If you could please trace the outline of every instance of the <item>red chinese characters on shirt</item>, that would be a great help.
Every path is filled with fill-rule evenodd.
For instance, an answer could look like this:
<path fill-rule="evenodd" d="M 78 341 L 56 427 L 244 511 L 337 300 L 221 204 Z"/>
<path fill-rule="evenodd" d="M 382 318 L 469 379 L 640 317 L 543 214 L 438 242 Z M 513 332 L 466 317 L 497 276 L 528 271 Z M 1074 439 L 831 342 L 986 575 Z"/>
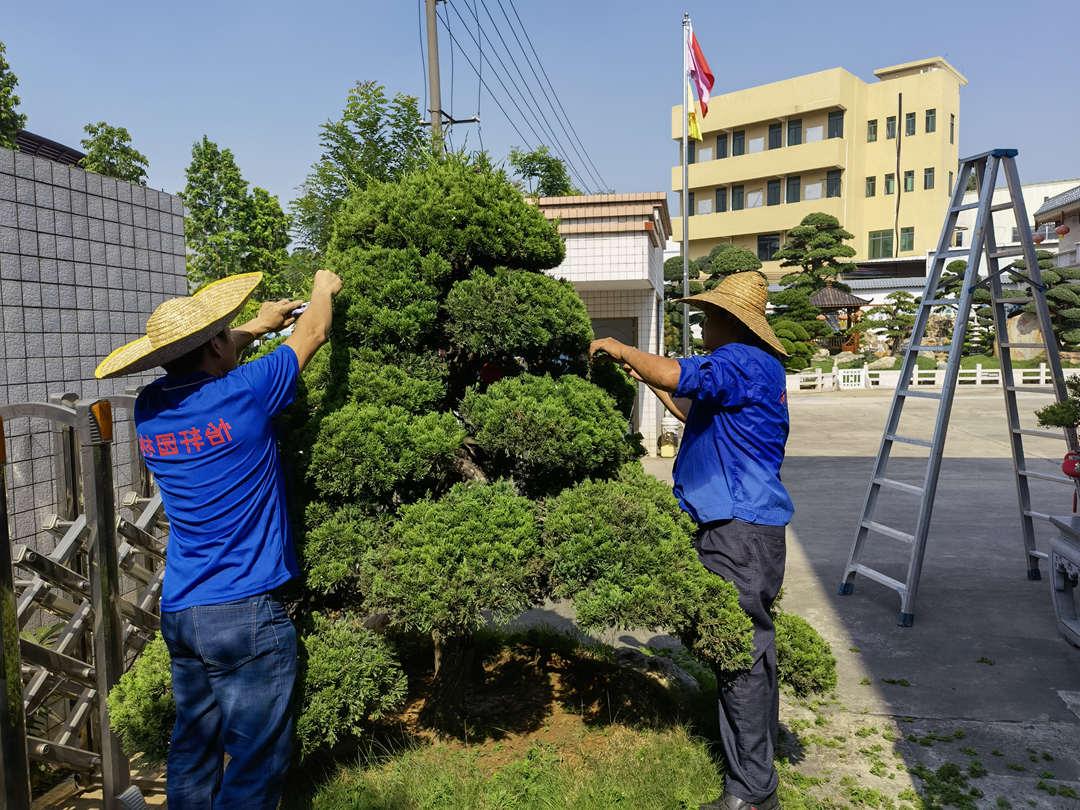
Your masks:
<path fill-rule="evenodd" d="M 140 451 L 144 457 L 155 456 L 159 457 L 185 455 L 196 455 L 208 448 L 233 442 L 232 426 L 223 419 L 218 419 L 216 423 L 212 422 L 202 429 L 193 427 L 175 432 L 150 435 L 138 434 Z"/>

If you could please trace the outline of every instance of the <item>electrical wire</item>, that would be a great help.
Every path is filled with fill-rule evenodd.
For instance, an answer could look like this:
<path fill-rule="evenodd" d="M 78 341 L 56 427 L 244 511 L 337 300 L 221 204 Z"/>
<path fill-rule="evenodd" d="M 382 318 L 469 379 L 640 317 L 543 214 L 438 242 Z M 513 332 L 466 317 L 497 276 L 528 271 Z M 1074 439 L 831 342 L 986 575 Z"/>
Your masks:
<path fill-rule="evenodd" d="M 514 0 L 509 0 L 510 5 L 521 29 L 541 71 L 550 88 L 561 111 L 575 139 L 583 151 L 588 162 L 602 182 L 602 188 L 606 189 L 611 187 L 605 181 L 589 155 L 564 107 L 558 94 L 555 90 L 532 41 L 531 37 L 526 29 L 516 8 Z"/>
<path fill-rule="evenodd" d="M 480 145 L 480 151 L 485 152 L 482 133 L 483 129 L 483 124 L 481 116 L 481 110 L 483 58 L 483 52 L 481 46 L 478 51 L 480 57 L 478 61 L 479 72 L 477 90 L 476 118 L 478 119 L 477 124 L 477 132 Z M 476 39 L 479 39 L 480 23 L 476 5 L 476 0 L 472 0 L 472 9 L 478 35 Z"/>
<path fill-rule="evenodd" d="M 560 157 L 576 177 L 578 183 L 582 185 L 588 185 L 583 182 L 583 173 L 578 167 L 548 122 L 547 117 L 506 41 L 500 28 L 489 8 L 486 0 L 480 0 L 481 5 L 487 14 L 498 38 L 504 49 L 520 80 L 520 86 L 524 88 L 538 113 L 538 120 L 542 120 L 552 150 Z"/>
<path fill-rule="evenodd" d="M 428 103 L 428 98 L 427 93 L 428 89 L 427 80 L 427 75 L 425 61 L 425 52 L 423 34 L 423 0 L 417 0 L 418 18 L 418 36 L 421 67 L 421 71 L 424 103 L 422 108 L 427 111 Z"/>
<path fill-rule="evenodd" d="M 462 57 L 477 76 L 481 86 L 486 91 L 524 145 L 530 149 L 534 148 L 529 141 L 521 132 L 514 120 L 501 103 L 499 99 L 491 89 L 489 84 L 483 80 L 480 72 L 453 35 L 450 33 L 451 46 L 459 49 Z M 522 121 L 532 130 L 531 126 L 522 114 Z M 513 96 L 508 93 L 512 103 L 514 101 Z M 520 107 L 517 108 L 520 115 L 521 113 Z M 532 131 L 535 139 L 536 133 Z M 503 85 L 504 92 L 507 89 Z"/>

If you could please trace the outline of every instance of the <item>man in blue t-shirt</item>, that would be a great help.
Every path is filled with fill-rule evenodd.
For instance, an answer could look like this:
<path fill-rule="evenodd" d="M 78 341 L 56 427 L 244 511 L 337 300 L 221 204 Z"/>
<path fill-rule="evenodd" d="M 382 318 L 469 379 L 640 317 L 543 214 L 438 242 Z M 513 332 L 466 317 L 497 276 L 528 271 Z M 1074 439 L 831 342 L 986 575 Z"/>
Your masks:
<path fill-rule="evenodd" d="M 285 486 L 271 419 L 293 400 L 299 373 L 328 337 L 332 316 L 331 301 L 342 285 L 335 274 L 321 269 L 315 276 L 310 304 L 297 320 L 298 300 L 263 303 L 256 318 L 235 330 L 228 327 L 262 279 L 258 273 L 230 277 L 208 285 L 194 295 L 165 301 L 147 321 L 147 335 L 114 351 L 95 372 L 102 378 L 163 366 L 167 374 L 144 388 L 135 402 L 134 419 L 141 453 L 159 488 L 170 529 L 161 605 L 161 631 L 170 653 L 176 716 L 167 762 L 167 797 L 170 810 L 272 810 L 278 805 L 291 755 L 293 724 L 292 700 L 297 668 L 296 632 L 275 590 L 299 573 L 286 508 Z M 238 354 L 250 341 L 294 324 L 293 332 L 283 345 L 258 360 L 237 366 Z"/>
<path fill-rule="evenodd" d="M 737 586 L 740 604 L 754 624 L 754 660 L 750 669 L 732 678 L 718 675 L 721 739 L 727 765 L 724 794 L 702 810 L 774 810 L 780 806 L 776 794 L 778 777 L 772 761 L 779 731 L 779 703 L 774 626 L 769 612 L 783 582 L 785 559 L 785 527 L 793 515 L 793 504 L 779 476 L 789 429 L 785 372 L 780 359 L 787 354 L 765 318 L 768 285 L 758 272 L 729 275 L 716 289 L 683 300 L 705 311 L 703 342 L 708 354 L 675 360 L 643 352 L 607 337 L 593 342 L 590 354 L 601 352 L 624 364 L 633 377 L 650 385 L 670 412 L 686 424 L 674 468 L 674 493 L 681 506 L 697 522 L 696 548 L 703 566 Z M 691 404 L 686 413 L 674 399 L 688 399 Z"/>

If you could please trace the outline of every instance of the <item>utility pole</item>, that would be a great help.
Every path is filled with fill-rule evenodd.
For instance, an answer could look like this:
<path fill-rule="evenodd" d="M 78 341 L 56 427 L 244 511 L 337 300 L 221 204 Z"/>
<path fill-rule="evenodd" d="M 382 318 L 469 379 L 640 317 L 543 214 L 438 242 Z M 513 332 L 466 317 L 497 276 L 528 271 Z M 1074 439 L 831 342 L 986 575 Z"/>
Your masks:
<path fill-rule="evenodd" d="M 426 0 L 427 35 L 428 49 L 428 76 L 431 122 L 433 141 L 437 150 L 441 152 L 443 148 L 442 139 L 442 117 L 440 77 L 439 68 L 438 37 L 436 5 L 439 0 Z"/>

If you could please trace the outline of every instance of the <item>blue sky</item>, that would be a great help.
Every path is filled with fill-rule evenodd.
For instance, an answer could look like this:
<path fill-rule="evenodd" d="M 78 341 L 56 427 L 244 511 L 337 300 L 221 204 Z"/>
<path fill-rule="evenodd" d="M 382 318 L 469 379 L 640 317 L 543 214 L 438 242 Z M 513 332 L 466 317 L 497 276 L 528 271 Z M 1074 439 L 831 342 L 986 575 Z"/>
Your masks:
<path fill-rule="evenodd" d="M 85 122 L 103 120 L 126 126 L 150 161 L 150 185 L 170 191 L 181 189 L 192 143 L 204 134 L 235 152 L 245 177 L 288 202 L 318 154 L 318 124 L 339 113 L 347 88 L 357 80 L 376 79 L 392 90 L 423 94 L 417 0 L 266 2 L 109 3 L 94 7 L 67 2 L 8 6 L 0 32 L 19 82 L 29 130 L 77 147 Z M 960 153 L 1004 145 L 1021 148 L 1020 169 L 1024 182 L 1080 176 L 1080 151 L 1076 147 L 1080 108 L 1067 100 L 1080 64 L 1080 53 L 1054 34 L 1054 11 L 994 2 L 846 2 L 688 3 L 695 29 L 717 77 L 717 93 L 839 65 L 868 80 L 876 67 L 942 54 L 970 79 L 961 101 Z M 620 192 L 666 189 L 675 152 L 668 135 L 670 105 L 679 101 L 681 13 L 685 7 L 664 2 L 592 0 L 515 0 L 515 5 L 576 130 L 607 184 Z M 480 139 L 498 160 L 521 141 L 486 93 L 480 100 L 481 127 L 463 125 L 454 129 L 453 144 L 476 147 Z M 466 118 L 477 111 L 477 80 L 459 52 L 453 62 L 453 115 Z M 481 2 L 502 22 L 499 0 L 450 0 L 467 19 L 474 2 L 487 32 L 497 42 Z M 451 106 L 451 48 L 442 31 L 444 109 Z M 447 10 L 453 31 L 476 59 L 470 36 L 451 9 Z M 1010 17 L 1018 8 L 1030 16 Z"/>

